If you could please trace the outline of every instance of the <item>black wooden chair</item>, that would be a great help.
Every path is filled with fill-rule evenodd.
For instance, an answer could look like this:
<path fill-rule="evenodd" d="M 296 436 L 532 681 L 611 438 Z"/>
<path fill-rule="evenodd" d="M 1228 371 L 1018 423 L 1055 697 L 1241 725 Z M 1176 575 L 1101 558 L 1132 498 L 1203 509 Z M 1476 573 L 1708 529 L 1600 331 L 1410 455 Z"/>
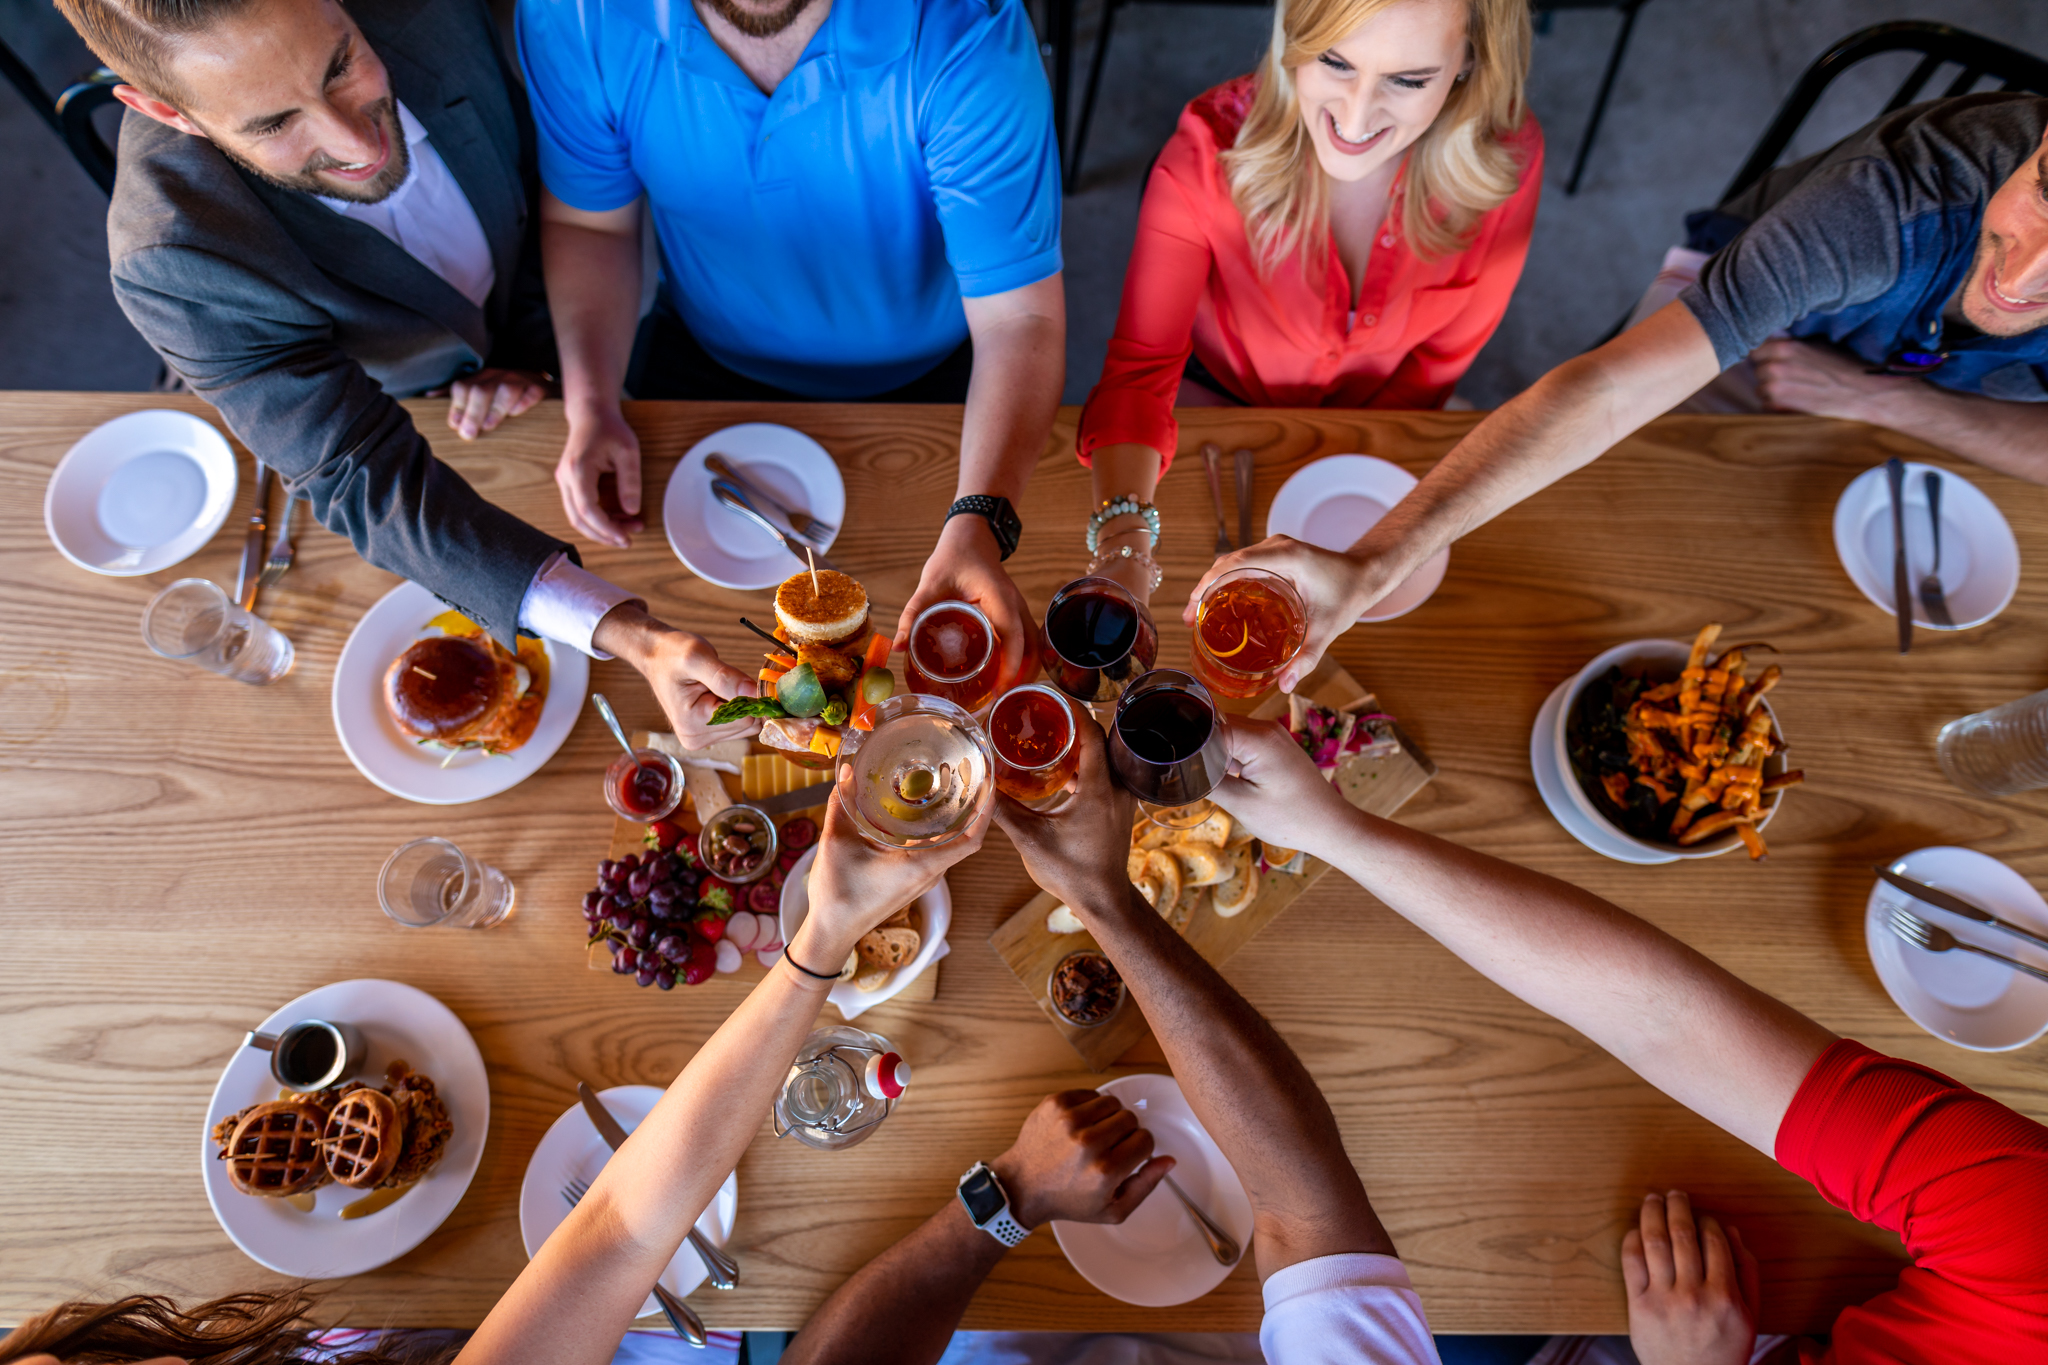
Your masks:
<path fill-rule="evenodd" d="M 1074 53 L 1074 19 L 1079 0 L 1046 0 L 1049 55 L 1052 61 L 1056 128 L 1065 143 L 1065 184 L 1070 192 L 1079 183 L 1082 160 L 1117 11 L 1138 0 L 1104 0 L 1084 90 L 1078 124 L 1067 137 Z M 1569 9 L 1612 9 L 1620 12 L 1621 20 L 1566 186 L 1567 195 L 1576 193 L 1639 11 L 1648 0 L 1531 0 L 1531 8 L 1543 21 L 1554 11 Z M 1274 0 L 1171 0 L 1175 3 L 1270 7 Z"/>
<path fill-rule="evenodd" d="M 115 152 L 94 124 L 94 112 L 115 101 L 111 88 L 121 82 L 115 74 L 103 66 L 53 99 L 30 66 L 5 42 L 0 40 L 0 75 L 4 75 L 36 113 L 65 143 L 83 170 L 110 196 L 115 174 Z"/>

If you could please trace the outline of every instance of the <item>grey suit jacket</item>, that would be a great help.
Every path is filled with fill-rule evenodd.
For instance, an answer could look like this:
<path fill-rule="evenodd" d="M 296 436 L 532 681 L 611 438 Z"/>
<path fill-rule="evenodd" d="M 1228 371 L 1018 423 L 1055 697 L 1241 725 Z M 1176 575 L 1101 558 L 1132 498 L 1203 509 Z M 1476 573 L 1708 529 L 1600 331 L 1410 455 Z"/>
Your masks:
<path fill-rule="evenodd" d="M 114 293 L 134 326 L 193 390 L 214 404 L 238 437 L 368 561 L 418 582 L 468 612 L 501 641 L 513 642 L 521 599 L 538 568 L 554 551 L 574 549 L 490 504 L 442 462 L 397 402 L 487 364 L 551 370 L 554 354 L 539 275 L 536 162 L 531 118 L 482 0 L 353 0 L 348 9 L 385 65 L 396 95 L 421 122 L 475 210 L 493 252 L 496 284 L 481 309 L 377 230 L 239 169 L 210 144 L 130 110 L 123 121 L 108 228 Z"/>

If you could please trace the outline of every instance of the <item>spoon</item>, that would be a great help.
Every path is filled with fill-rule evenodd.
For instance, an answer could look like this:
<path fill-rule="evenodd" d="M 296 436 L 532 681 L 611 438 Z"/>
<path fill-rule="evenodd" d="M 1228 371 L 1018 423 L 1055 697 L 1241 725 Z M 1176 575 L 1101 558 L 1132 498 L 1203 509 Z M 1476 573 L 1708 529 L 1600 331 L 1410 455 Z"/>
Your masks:
<path fill-rule="evenodd" d="M 1164 1177 L 1164 1181 L 1196 1221 L 1215 1259 L 1222 1265 L 1233 1266 L 1241 1256 L 1241 1249 L 1236 1241 L 1215 1222 L 1206 1212 L 1197 1205 L 1169 1173 Z"/>
<path fill-rule="evenodd" d="M 604 694 L 593 691 L 591 698 L 594 705 L 601 715 L 613 735 L 629 756 L 637 757 L 637 752 L 630 743 L 614 711 Z"/>

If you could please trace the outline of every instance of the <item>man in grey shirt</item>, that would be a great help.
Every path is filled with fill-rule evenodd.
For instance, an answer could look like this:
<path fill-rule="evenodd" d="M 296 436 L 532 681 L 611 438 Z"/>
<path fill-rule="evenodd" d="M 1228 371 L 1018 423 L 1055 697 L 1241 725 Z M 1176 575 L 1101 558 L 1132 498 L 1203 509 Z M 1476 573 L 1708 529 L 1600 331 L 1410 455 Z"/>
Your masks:
<path fill-rule="evenodd" d="M 580 569 L 572 547 L 492 505 L 438 459 L 397 398 L 453 385 L 452 425 L 466 438 L 537 402 L 553 350 L 541 284 L 533 209 L 538 186 L 531 120 L 482 0 L 201 0 L 59 0 L 60 8 L 105 62 L 127 79 L 114 92 L 127 106 L 108 227 L 116 296 L 140 332 L 328 528 L 349 537 L 366 560 L 428 586 L 509 646 L 522 628 L 603 656 L 618 654 L 645 674 L 686 742 L 711 737 L 705 723 L 718 698 L 755 688 L 697 636 L 665 626 L 637 598 Z"/>
<path fill-rule="evenodd" d="M 1756 361 L 1760 394 L 1771 407 L 1883 425 L 2015 477 L 2048 484 L 2048 262 L 2048 98 L 1989 92 L 1910 107 L 1879 120 L 1822 155 L 1778 171 L 1726 211 L 1755 218 L 1678 298 L 1604 346 L 1562 364 L 1476 426 L 1389 514 L 1343 554 L 1278 537 L 1217 561 L 1190 597 L 1191 605 L 1215 575 L 1248 563 L 1286 574 L 1303 590 L 1311 615 L 1305 648 L 1278 681 L 1286 689 L 1310 671 L 1333 639 L 1439 549 L 1597 456 L 1746 357 Z"/>

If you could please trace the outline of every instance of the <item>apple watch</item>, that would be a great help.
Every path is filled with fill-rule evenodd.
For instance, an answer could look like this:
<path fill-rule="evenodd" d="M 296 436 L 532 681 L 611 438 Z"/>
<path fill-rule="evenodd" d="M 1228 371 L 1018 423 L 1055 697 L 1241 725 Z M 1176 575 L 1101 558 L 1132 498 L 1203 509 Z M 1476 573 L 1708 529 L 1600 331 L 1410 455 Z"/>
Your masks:
<path fill-rule="evenodd" d="M 981 517 L 987 522 L 997 542 L 1000 553 L 999 558 L 1006 561 L 1014 552 L 1021 536 L 1022 524 L 1009 499 L 997 496 L 976 494 L 961 497 L 951 505 L 946 520 L 958 515 L 967 514 Z"/>
<path fill-rule="evenodd" d="M 1008 1195 L 994 1171 L 985 1163 L 977 1161 L 959 1180 L 958 1195 L 973 1224 L 1007 1247 L 1016 1247 L 1030 1235 L 1030 1230 L 1017 1221 L 1010 1212 Z"/>

